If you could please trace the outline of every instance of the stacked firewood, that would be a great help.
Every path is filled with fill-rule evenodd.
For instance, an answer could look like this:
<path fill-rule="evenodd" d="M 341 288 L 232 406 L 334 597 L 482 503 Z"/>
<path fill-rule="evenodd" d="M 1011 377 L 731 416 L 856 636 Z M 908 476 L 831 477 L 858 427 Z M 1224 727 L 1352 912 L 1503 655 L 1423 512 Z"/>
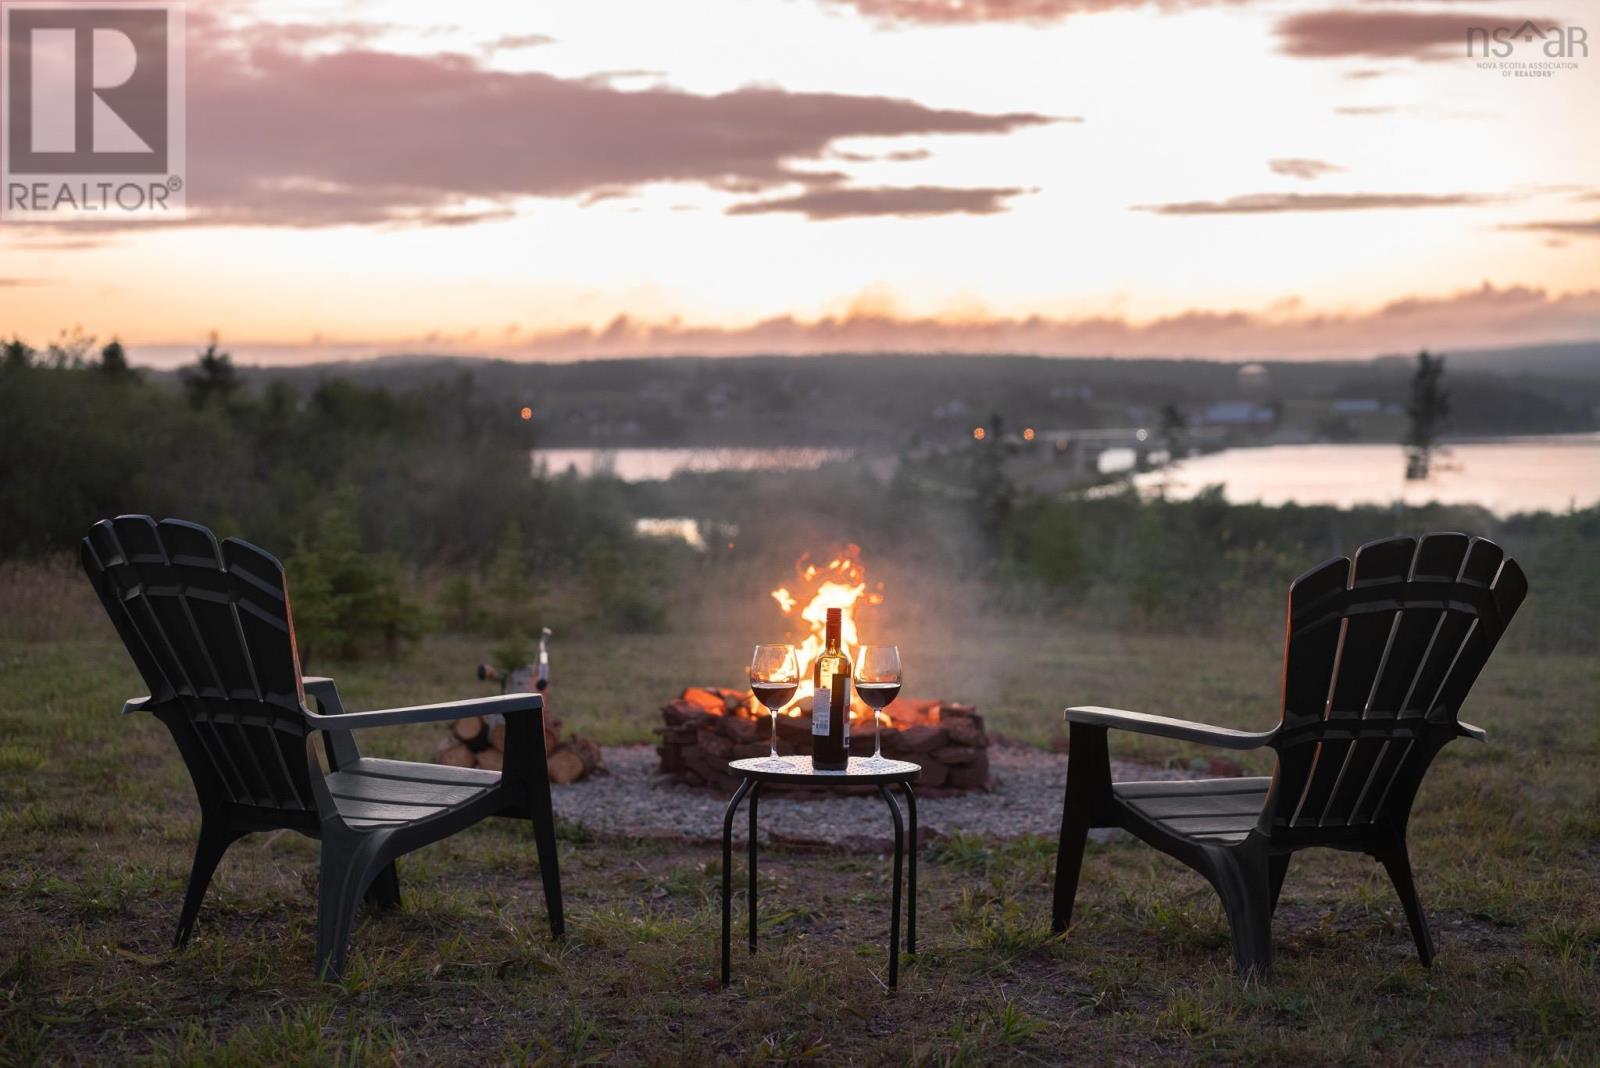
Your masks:
<path fill-rule="evenodd" d="M 770 718 L 748 692 L 692 686 L 661 708 L 664 725 L 658 728 L 660 771 L 680 783 L 731 792 L 740 781 L 727 770 L 728 761 L 769 755 Z M 900 698 L 885 710 L 892 722 L 882 725 L 884 757 L 915 762 L 923 769 L 915 787 L 919 794 L 938 797 L 989 789 L 993 786 L 983 721 L 973 706 L 946 702 Z M 804 698 L 796 707 L 797 715 L 779 715 L 778 746 L 781 755 L 811 753 L 811 715 Z M 872 755 L 873 729 L 870 717 L 852 722 L 851 755 L 859 758 Z M 792 790 L 803 796 L 821 791 Z M 876 787 L 859 787 L 861 792 L 873 792 Z"/>
<path fill-rule="evenodd" d="M 506 727 L 502 717 L 496 716 L 471 716 L 456 720 L 438 746 L 435 762 L 456 767 L 502 770 L 504 762 Z M 584 779 L 601 767 L 601 749 L 594 742 L 576 735 L 560 738 L 561 721 L 547 714 L 544 729 L 544 743 L 551 783 L 564 784 Z"/>

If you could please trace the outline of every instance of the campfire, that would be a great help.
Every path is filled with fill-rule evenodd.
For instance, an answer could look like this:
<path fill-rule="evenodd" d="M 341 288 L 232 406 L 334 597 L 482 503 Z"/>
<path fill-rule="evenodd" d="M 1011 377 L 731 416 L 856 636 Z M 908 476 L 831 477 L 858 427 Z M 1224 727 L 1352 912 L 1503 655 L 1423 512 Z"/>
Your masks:
<path fill-rule="evenodd" d="M 795 647 L 803 679 L 794 699 L 778 713 L 778 748 L 781 755 L 811 753 L 811 663 L 822 649 L 827 609 L 842 609 L 842 640 L 853 656 L 860 642 L 855 613 L 884 603 L 883 583 L 868 584 L 857 545 L 850 545 L 824 563 L 805 555 L 797 562 L 795 578 L 771 591 L 771 596 L 790 623 L 805 628 Z M 658 729 L 661 772 L 684 784 L 732 791 L 739 780 L 727 772 L 728 761 L 768 755 L 771 718 L 748 690 L 692 686 L 661 708 L 664 725 Z M 914 761 L 924 768 L 917 787 L 920 793 L 937 796 L 987 789 L 992 785 L 983 720 L 971 705 L 901 697 L 878 714 L 884 757 Z M 873 710 L 852 694 L 851 757 L 871 756 L 873 749 Z"/>

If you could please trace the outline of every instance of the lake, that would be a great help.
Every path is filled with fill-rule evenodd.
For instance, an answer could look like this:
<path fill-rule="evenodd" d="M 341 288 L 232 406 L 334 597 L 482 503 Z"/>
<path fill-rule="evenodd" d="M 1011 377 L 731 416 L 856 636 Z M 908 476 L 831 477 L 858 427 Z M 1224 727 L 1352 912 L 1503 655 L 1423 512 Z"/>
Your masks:
<path fill-rule="evenodd" d="M 1543 510 L 1558 512 L 1600 504 L 1600 433 L 1460 443 L 1442 449 L 1429 480 L 1406 482 L 1403 451 L 1395 444 L 1313 444 L 1234 448 L 1187 459 L 1174 466 L 1137 475 L 1134 483 L 1144 492 L 1186 498 L 1213 484 L 1223 484 L 1225 498 L 1234 502 L 1321 504 L 1338 506 L 1430 503 L 1478 504 L 1497 514 Z M 679 472 L 815 469 L 825 463 L 855 456 L 849 449 L 795 448 L 559 448 L 534 450 L 533 464 L 554 475 L 574 468 L 581 477 L 606 472 L 626 481 L 666 480 Z M 1101 459 L 1107 473 L 1133 461 L 1132 450 L 1110 450 Z M 869 461 L 876 476 L 886 479 L 894 464 L 891 456 L 874 454 Z"/>
<path fill-rule="evenodd" d="M 1189 497 L 1211 484 L 1223 484 L 1225 498 L 1236 503 L 1348 505 L 1392 505 L 1397 499 L 1412 505 L 1428 503 L 1477 504 L 1499 515 L 1542 510 L 1559 512 L 1600 504 L 1600 434 L 1581 434 L 1454 444 L 1439 452 L 1428 480 L 1404 480 L 1404 454 L 1398 445 L 1358 444 L 1283 445 L 1231 449 L 1187 459 L 1172 467 L 1137 475 L 1134 482 L 1142 491 L 1153 492 L 1162 487 L 1169 497 Z"/>
<path fill-rule="evenodd" d="M 584 478 L 599 473 L 609 474 L 628 482 L 665 480 L 680 472 L 710 472 L 730 470 L 788 470 L 815 469 L 827 462 L 849 456 L 849 450 L 803 447 L 781 448 L 554 448 L 533 450 L 532 457 L 536 471 L 540 466 L 552 476 L 571 469 Z"/>

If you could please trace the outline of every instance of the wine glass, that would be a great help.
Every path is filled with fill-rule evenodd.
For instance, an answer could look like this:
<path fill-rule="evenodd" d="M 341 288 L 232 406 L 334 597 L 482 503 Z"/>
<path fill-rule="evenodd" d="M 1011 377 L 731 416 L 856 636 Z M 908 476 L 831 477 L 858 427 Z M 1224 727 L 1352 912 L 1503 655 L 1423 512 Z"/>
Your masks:
<path fill-rule="evenodd" d="M 770 756 L 761 765 L 768 768 L 783 769 L 790 766 L 777 755 L 778 711 L 793 699 L 799 685 L 799 670 L 793 646 L 785 644 L 760 644 L 755 647 L 749 670 L 751 688 L 757 700 L 768 709 L 771 719 L 771 741 Z"/>
<path fill-rule="evenodd" d="M 863 645 L 859 647 L 856 667 L 856 690 L 862 701 L 873 709 L 875 751 L 869 762 L 876 765 L 886 762 L 882 755 L 882 734 L 880 718 L 881 711 L 898 697 L 902 688 L 903 675 L 898 648 L 893 645 Z"/>

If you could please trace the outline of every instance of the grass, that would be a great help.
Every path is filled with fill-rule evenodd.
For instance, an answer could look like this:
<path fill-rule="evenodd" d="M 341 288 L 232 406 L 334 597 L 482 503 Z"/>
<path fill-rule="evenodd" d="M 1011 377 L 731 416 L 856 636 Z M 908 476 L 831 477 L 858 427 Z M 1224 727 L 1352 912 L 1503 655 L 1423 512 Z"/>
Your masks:
<path fill-rule="evenodd" d="M 311 982 L 316 845 L 289 833 L 248 837 L 229 852 L 209 893 L 192 947 L 169 951 L 197 823 L 192 791 L 168 736 L 150 717 L 116 715 L 122 699 L 141 692 L 127 658 L 104 626 L 83 624 L 80 638 L 0 638 L 0 1065 L 63 1062 L 254 1065 L 395 1063 L 642 1064 L 1191 1062 L 1596 1063 L 1600 1043 L 1600 944 L 1600 662 L 1506 650 L 1481 678 L 1467 717 L 1490 729 L 1490 746 L 1452 745 L 1422 788 L 1412 828 L 1413 857 L 1441 953 L 1431 971 L 1417 965 L 1404 919 L 1379 867 L 1362 857 L 1316 852 L 1296 857 L 1275 926 L 1277 971 L 1270 984 L 1243 986 L 1232 975 L 1225 924 L 1213 893 L 1199 878 L 1138 843 L 1090 847 L 1073 930 L 1057 938 L 1047 928 L 1053 841 L 946 838 L 924 854 L 919 956 L 903 972 L 898 997 L 884 992 L 887 895 L 882 860 L 774 853 L 763 864 L 763 952 L 737 956 L 732 990 L 716 986 L 719 859 L 704 846 L 597 841 L 570 827 L 560 843 L 570 935 L 550 941 L 525 827 L 493 822 L 401 861 L 405 909 L 361 919 L 348 976 L 338 987 Z M 1059 706 L 1092 701 L 1256 727 L 1272 720 L 1277 660 L 1270 640 L 1113 636 L 1082 628 L 976 621 L 963 641 L 932 634 L 918 652 L 912 692 L 976 700 L 994 732 L 1046 744 L 1060 732 Z M 607 743 L 649 740 L 657 704 L 686 682 L 737 679 L 741 635 L 711 630 L 561 645 L 552 704 L 571 727 Z M 474 694 L 479 642 L 435 636 L 399 662 L 314 666 L 337 676 L 351 709 Z M 362 740 L 374 752 L 425 759 L 435 732 L 420 728 L 380 732 Z M 1189 759 L 1192 749 L 1119 737 L 1116 751 L 1156 760 Z"/>

